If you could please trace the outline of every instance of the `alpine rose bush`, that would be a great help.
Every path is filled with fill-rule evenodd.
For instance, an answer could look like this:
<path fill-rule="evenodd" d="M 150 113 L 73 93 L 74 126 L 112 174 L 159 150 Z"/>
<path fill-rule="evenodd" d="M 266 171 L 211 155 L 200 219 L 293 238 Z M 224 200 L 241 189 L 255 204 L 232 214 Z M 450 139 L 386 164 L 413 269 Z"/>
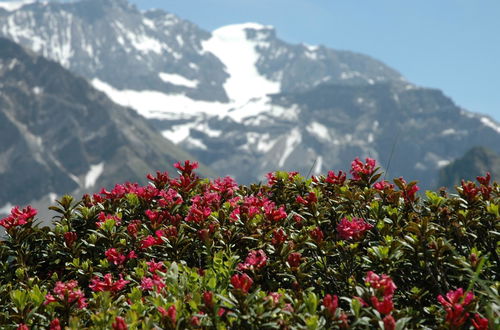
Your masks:
<path fill-rule="evenodd" d="M 374 159 L 352 161 L 350 173 L 330 171 L 324 176 L 301 177 L 297 172 L 269 172 L 266 184 L 239 185 L 231 178 L 202 179 L 196 173 L 197 163 L 188 161 L 176 163 L 177 175 L 161 172 L 146 175 L 151 184 L 123 183 L 77 200 L 65 195 L 51 209 L 57 213 L 52 227 L 40 227 L 36 219 L 37 211 L 31 207 L 14 207 L 10 215 L 0 220 L 5 233 L 0 247 L 0 329 L 281 329 L 499 329 L 499 275 L 500 189 L 488 173 L 475 182 L 462 181 L 455 195 L 445 191 L 421 193 L 417 183 L 400 178 L 384 181 Z"/>

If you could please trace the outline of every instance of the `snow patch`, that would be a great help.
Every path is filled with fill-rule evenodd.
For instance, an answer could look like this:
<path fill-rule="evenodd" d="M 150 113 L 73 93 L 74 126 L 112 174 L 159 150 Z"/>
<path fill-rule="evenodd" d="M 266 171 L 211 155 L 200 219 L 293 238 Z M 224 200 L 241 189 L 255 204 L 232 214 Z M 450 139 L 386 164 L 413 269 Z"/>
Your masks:
<path fill-rule="evenodd" d="M 184 77 L 180 75 L 176 74 L 166 73 L 162 72 L 157 75 L 161 78 L 160 79 L 167 83 L 169 83 L 175 85 L 182 86 L 190 88 L 195 88 L 198 86 L 199 82 L 196 80 L 191 80 Z"/>
<path fill-rule="evenodd" d="M 500 133 L 500 125 L 499 125 L 490 119 L 491 118 L 485 117 L 481 117 L 481 122 L 486 126 L 491 128 L 497 132 L 498 133 Z"/>
<path fill-rule="evenodd" d="M 96 182 L 99 177 L 103 172 L 104 168 L 104 162 L 100 163 L 95 165 L 91 165 L 90 168 L 89 172 L 85 175 L 84 185 L 86 189 L 87 188 L 93 187 L 96 183 Z"/>
<path fill-rule="evenodd" d="M 311 134 L 323 140 L 331 140 L 331 138 L 327 127 L 315 121 L 312 121 L 306 128 L 307 131 Z"/>
<path fill-rule="evenodd" d="M 8 11 L 15 11 L 26 5 L 31 4 L 36 2 L 36 0 L 21 0 L 17 1 L 12 1 L 4 2 L 0 2 L 0 8 L 4 9 Z"/>
<path fill-rule="evenodd" d="M 146 118 L 167 119 L 177 119 L 186 117 L 195 114 L 204 114 L 220 116 L 224 116 L 230 105 L 218 102 L 196 101 L 184 95 L 178 95 L 166 94 L 161 92 L 148 90 L 141 91 L 131 90 L 118 90 L 106 83 L 98 79 L 92 79 L 92 84 L 95 88 L 103 92 L 115 102 L 121 105 L 135 109 L 138 113 Z"/>
<path fill-rule="evenodd" d="M 208 40 L 202 43 L 203 50 L 211 53 L 220 59 L 225 66 L 229 77 L 224 84 L 226 92 L 231 100 L 238 105 L 246 104 L 251 98 L 261 97 L 279 92 L 281 88 L 279 82 L 272 81 L 262 76 L 257 69 L 256 64 L 259 59 L 259 55 L 255 48 L 260 45 L 258 40 L 248 40 L 246 33 L 247 29 L 261 30 L 270 28 L 253 22 L 226 26 L 213 31 L 212 37 Z"/>
<path fill-rule="evenodd" d="M 196 124 L 191 122 L 189 123 L 177 125 L 172 126 L 169 130 L 166 130 L 162 131 L 162 135 L 169 140 L 176 144 L 177 144 L 189 137 L 190 133 L 190 129 L 194 127 Z"/>
<path fill-rule="evenodd" d="M 207 150 L 207 146 L 199 139 L 198 139 L 191 137 L 186 137 L 188 138 L 184 141 L 191 147 L 193 147 L 198 149 Z"/>
<path fill-rule="evenodd" d="M 445 136 L 450 135 L 456 134 L 457 133 L 455 129 L 451 128 L 447 129 L 446 129 L 442 131 L 441 135 Z"/>
<path fill-rule="evenodd" d="M 440 168 L 441 168 L 449 164 L 450 162 L 450 160 L 440 160 L 437 162 L 437 166 Z"/>
<path fill-rule="evenodd" d="M 297 145 L 301 143 L 302 139 L 301 133 L 300 132 L 298 128 L 294 128 L 290 133 L 287 138 L 286 140 L 285 149 L 278 163 L 280 167 L 283 167 L 287 159 L 293 151 Z"/>
<path fill-rule="evenodd" d="M 33 88 L 33 93 L 36 95 L 40 95 L 42 93 L 43 89 L 41 87 L 37 86 Z"/>

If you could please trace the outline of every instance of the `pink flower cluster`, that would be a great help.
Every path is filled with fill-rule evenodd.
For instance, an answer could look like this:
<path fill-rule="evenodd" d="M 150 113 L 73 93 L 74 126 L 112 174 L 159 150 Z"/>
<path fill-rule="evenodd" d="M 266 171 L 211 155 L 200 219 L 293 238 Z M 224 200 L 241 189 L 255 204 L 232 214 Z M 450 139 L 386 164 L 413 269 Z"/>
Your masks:
<path fill-rule="evenodd" d="M 111 262 L 116 265 L 120 265 L 124 263 L 127 259 L 132 259 L 137 258 L 137 254 L 133 250 L 131 251 L 126 255 L 122 254 L 115 248 L 111 248 L 106 251 L 105 250 L 105 255 L 108 261 Z"/>
<path fill-rule="evenodd" d="M 76 302 L 79 308 L 82 309 L 86 307 L 87 303 L 84 294 L 78 286 L 78 282 L 75 280 L 73 280 L 66 282 L 57 281 L 53 290 L 53 294 L 49 293 L 45 296 L 44 306 L 54 302 L 59 302 L 64 305 L 68 305 Z"/>
<path fill-rule="evenodd" d="M 248 255 L 245 261 L 245 263 L 242 263 L 238 264 L 238 270 L 254 270 L 263 268 L 266 265 L 267 261 L 267 256 L 264 251 L 261 249 L 259 250 L 253 250 L 249 251 Z"/>
<path fill-rule="evenodd" d="M 246 274 L 235 274 L 231 277 L 230 281 L 234 288 L 239 291 L 243 293 L 248 293 L 253 283 L 253 280 Z"/>
<path fill-rule="evenodd" d="M 394 307 L 393 301 L 392 301 L 394 293 L 397 287 L 396 286 L 390 277 L 384 274 L 380 276 L 373 272 L 374 271 L 369 271 L 366 276 L 365 280 L 376 293 L 370 297 L 370 301 L 375 309 L 380 313 L 385 315 L 390 314 Z M 379 296 L 381 299 L 380 301 Z"/>
<path fill-rule="evenodd" d="M 353 178 L 353 180 L 358 181 L 364 178 L 371 176 L 375 170 L 376 162 L 375 160 L 370 158 L 366 158 L 366 163 L 364 163 L 357 158 L 351 163 L 351 168 L 350 172 Z"/>
<path fill-rule="evenodd" d="M 360 218 L 352 218 L 351 222 L 347 218 L 343 218 L 337 226 L 337 231 L 342 239 L 347 240 L 352 239 L 356 241 L 361 239 L 367 231 L 373 228 L 373 225 L 366 222 Z"/>
<path fill-rule="evenodd" d="M 11 209 L 11 214 L 7 217 L 0 220 L 0 226 L 3 226 L 7 230 L 13 227 L 21 226 L 26 224 L 34 218 L 37 214 L 37 210 L 29 206 L 28 206 L 21 211 L 18 206 Z"/>
<path fill-rule="evenodd" d="M 452 328 L 459 328 L 468 320 L 470 313 L 466 309 L 473 301 L 475 297 L 472 292 L 468 292 L 464 293 L 464 289 L 460 288 L 454 291 L 452 290 L 447 293 L 445 298 L 441 294 L 437 298 L 439 302 L 444 308 L 446 312 L 446 321 Z M 488 329 L 488 321 L 486 318 L 482 318 L 479 314 L 475 314 L 475 317 L 471 321 L 475 329 Z"/>
<path fill-rule="evenodd" d="M 120 273 L 119 279 L 113 282 L 112 274 L 108 273 L 108 274 L 104 275 L 104 279 L 100 280 L 97 276 L 92 279 L 89 285 L 90 289 L 97 292 L 101 291 L 105 291 L 116 292 L 121 290 L 131 281 L 124 280 L 122 275 Z"/>

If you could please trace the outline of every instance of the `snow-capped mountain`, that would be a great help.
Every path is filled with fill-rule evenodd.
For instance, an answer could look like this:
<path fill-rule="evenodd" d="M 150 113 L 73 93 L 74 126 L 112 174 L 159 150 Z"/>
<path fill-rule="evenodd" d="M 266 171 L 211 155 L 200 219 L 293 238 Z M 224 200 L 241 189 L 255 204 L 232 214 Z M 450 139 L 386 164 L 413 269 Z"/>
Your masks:
<path fill-rule="evenodd" d="M 175 171 L 171 166 L 175 161 L 193 158 L 164 138 L 144 119 L 131 110 L 112 103 L 106 95 L 96 90 L 84 79 L 75 76 L 57 63 L 27 52 L 20 46 L 7 39 L 0 38 L 0 187 L 0 213 L 11 205 L 24 204 L 49 196 L 59 196 L 79 190 L 89 192 L 96 191 L 103 187 L 111 188 L 114 184 L 129 180 L 133 182 L 145 182 L 145 174 L 156 169 Z M 206 175 L 212 173 L 205 168 Z"/>
<path fill-rule="evenodd" d="M 241 182 L 261 179 L 267 171 L 281 169 L 318 173 L 335 168 L 345 168 L 355 156 L 378 158 L 385 167 L 394 149 L 388 175 L 420 180 L 424 187 L 434 186 L 439 168 L 477 144 L 486 145 L 500 152 L 500 125 L 487 117 L 473 114 L 460 108 L 438 91 L 418 87 L 405 80 L 399 73 L 382 63 L 365 55 L 330 49 L 322 46 L 294 45 L 279 39 L 273 27 L 252 23 L 225 26 L 210 33 L 193 24 L 161 10 L 141 12 L 125 0 L 79 0 L 63 3 L 42 1 L 6 6 L 6 10 L 0 10 L 0 33 L 63 65 L 70 70 L 86 78 L 118 104 L 132 107 L 141 115 L 151 120 L 164 136 L 194 154 L 221 174 L 232 174 Z"/>

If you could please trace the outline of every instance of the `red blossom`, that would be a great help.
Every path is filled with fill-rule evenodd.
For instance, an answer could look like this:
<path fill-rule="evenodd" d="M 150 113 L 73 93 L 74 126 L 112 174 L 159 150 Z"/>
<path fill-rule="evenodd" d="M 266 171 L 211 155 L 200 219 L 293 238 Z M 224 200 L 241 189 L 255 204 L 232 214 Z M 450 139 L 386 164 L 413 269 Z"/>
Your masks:
<path fill-rule="evenodd" d="M 70 247 L 71 247 L 76 240 L 77 240 L 78 236 L 76 232 L 68 232 L 64 233 L 64 238 L 67 246 Z"/>
<path fill-rule="evenodd" d="M 155 260 L 151 260 L 151 261 L 145 263 L 148 265 L 148 269 L 150 273 L 156 274 L 156 271 L 165 272 L 166 272 L 166 268 L 163 262 L 156 262 Z"/>
<path fill-rule="evenodd" d="M 277 246 L 282 244 L 286 241 L 287 237 L 287 236 L 282 228 L 278 228 L 280 229 L 275 229 L 273 232 L 272 241 L 271 241 L 274 246 Z"/>
<path fill-rule="evenodd" d="M 462 192 L 465 197 L 468 201 L 470 201 L 474 200 L 480 190 L 480 189 L 477 188 L 475 183 L 470 181 L 466 182 L 463 179 L 461 182 Z"/>
<path fill-rule="evenodd" d="M 160 189 L 164 187 L 169 183 L 170 179 L 168 172 L 162 172 L 158 171 L 157 170 L 155 178 L 152 174 L 147 174 L 147 179 L 153 182 L 156 187 Z"/>
<path fill-rule="evenodd" d="M 59 302 L 65 305 L 70 304 L 77 303 L 80 309 L 86 308 L 87 304 L 86 299 L 83 292 L 78 287 L 78 282 L 75 280 L 71 280 L 66 282 L 57 281 L 53 290 L 53 294 L 49 293 L 45 296 L 44 306 L 54 302 Z"/>
<path fill-rule="evenodd" d="M 116 315 L 115 320 L 112 324 L 112 329 L 115 330 L 127 330 L 128 328 L 128 327 L 124 319 L 125 318 L 119 317 L 121 316 L 117 316 Z"/>
<path fill-rule="evenodd" d="M 202 295 L 203 301 L 206 307 L 212 309 L 214 305 L 213 300 L 213 293 L 210 291 L 204 291 Z"/>
<path fill-rule="evenodd" d="M 388 189 L 394 189 L 394 185 L 388 182 L 388 181 L 383 180 L 376 183 L 375 183 L 373 187 L 378 190 L 381 191 Z"/>
<path fill-rule="evenodd" d="M 18 325 L 17 330 L 29 330 L 29 328 L 26 324 L 22 323 Z"/>
<path fill-rule="evenodd" d="M 282 296 L 283 295 L 277 292 L 270 292 L 265 298 L 266 300 L 270 300 L 275 305 L 279 303 L 280 299 Z"/>
<path fill-rule="evenodd" d="M 246 274 L 234 274 L 231 278 L 231 283 L 235 289 L 240 291 L 244 293 L 248 293 L 249 290 L 253 283 L 253 280 Z"/>
<path fill-rule="evenodd" d="M 20 211 L 18 206 L 16 206 L 11 209 L 11 214 L 7 217 L 0 220 L 0 226 L 3 226 L 7 230 L 11 229 L 10 228 L 24 225 L 33 220 L 33 219 L 37 214 L 37 210 L 29 206 L 21 210 Z"/>
<path fill-rule="evenodd" d="M 364 282 L 368 283 L 371 287 L 385 296 L 392 296 L 397 288 L 393 281 L 388 275 L 384 274 L 380 276 L 372 271 L 368 271 Z"/>
<path fill-rule="evenodd" d="M 386 315 L 383 320 L 384 328 L 384 330 L 395 330 L 396 328 L 396 322 L 393 316 L 391 315 Z"/>
<path fill-rule="evenodd" d="M 166 286 L 166 285 L 163 280 L 159 275 L 155 274 L 151 277 L 143 277 L 141 281 L 141 289 L 145 290 L 146 291 L 150 291 L 156 288 L 156 292 L 161 292 Z"/>
<path fill-rule="evenodd" d="M 384 314 L 388 314 L 394 309 L 394 305 L 392 299 L 392 295 L 388 295 L 384 296 L 382 301 L 380 301 L 377 297 L 373 296 L 371 297 L 371 301 L 372 305 L 379 313 Z"/>
<path fill-rule="evenodd" d="M 248 255 L 245 261 L 245 263 L 241 263 L 238 265 L 238 269 L 241 270 L 246 270 L 250 269 L 250 270 L 263 268 L 266 264 L 267 260 L 267 256 L 264 251 L 262 249 L 258 250 L 253 250 L 249 251 Z"/>
<path fill-rule="evenodd" d="M 57 318 L 56 318 L 52 320 L 49 326 L 49 329 L 52 330 L 61 330 L 60 320 Z"/>
<path fill-rule="evenodd" d="M 487 186 L 489 186 L 491 178 L 491 176 L 489 172 L 488 171 L 484 177 L 478 176 L 476 178 L 478 182 L 482 185 Z"/>
<path fill-rule="evenodd" d="M 318 243 L 320 243 L 323 241 L 324 237 L 323 231 L 318 227 L 316 227 L 316 228 L 310 231 L 310 235 L 312 239 Z"/>
<path fill-rule="evenodd" d="M 472 319 L 471 320 L 473 327 L 478 330 L 487 330 L 489 325 L 489 323 L 488 319 L 483 317 L 479 314 L 475 313 L 477 314 L 474 314 L 474 318 Z"/>
<path fill-rule="evenodd" d="M 344 184 L 346 180 L 346 173 L 342 172 L 344 171 L 339 171 L 337 176 L 334 171 L 329 171 L 325 179 L 325 182 L 328 183 L 335 185 L 340 185 L 340 186 Z"/>
<path fill-rule="evenodd" d="M 191 162 L 190 160 L 186 160 L 183 165 L 179 162 L 175 163 L 174 166 L 176 168 L 184 174 L 187 175 L 191 175 L 193 171 L 199 167 L 198 162 Z"/>
<path fill-rule="evenodd" d="M 357 158 L 351 163 L 351 168 L 350 172 L 353 177 L 353 180 L 358 181 L 364 178 L 368 177 L 372 175 L 375 169 L 376 162 L 375 160 L 370 158 L 366 158 L 366 163 L 364 163 Z"/>
<path fill-rule="evenodd" d="M 126 260 L 126 256 L 120 253 L 115 249 L 117 248 L 111 248 L 106 251 L 105 250 L 105 255 L 108 261 L 111 262 L 116 265 L 120 265 L 124 263 Z"/>
<path fill-rule="evenodd" d="M 439 302 L 444 308 L 447 314 L 446 317 L 446 322 L 455 327 L 459 327 L 463 325 L 467 320 L 469 313 L 465 311 L 465 307 L 466 307 L 472 302 L 474 298 L 474 294 L 472 292 L 468 292 L 465 296 L 463 290 L 464 289 L 460 288 L 454 291 L 452 290 L 447 293 L 445 298 L 441 294 L 437 298 Z"/>
<path fill-rule="evenodd" d="M 104 275 L 104 279 L 100 280 L 97 276 L 92 279 L 89 285 L 90 289 L 97 292 L 101 291 L 105 291 L 116 292 L 121 290 L 131 281 L 124 280 L 121 274 L 119 275 L 119 279 L 113 282 L 112 274 L 108 273 L 108 274 Z"/>
<path fill-rule="evenodd" d="M 176 323 L 177 317 L 177 311 L 175 305 L 173 305 L 169 307 L 167 311 L 167 316 L 171 321 L 174 325 Z"/>
<path fill-rule="evenodd" d="M 225 177 L 223 178 L 218 178 L 213 181 L 210 186 L 210 190 L 218 192 L 226 198 L 231 198 L 234 194 L 234 192 L 238 190 L 238 185 L 236 181 L 232 178 L 230 177 Z"/>
<path fill-rule="evenodd" d="M 289 254 L 287 260 L 290 267 L 295 268 L 300 266 L 302 257 L 301 253 L 297 252 L 293 252 Z"/>
<path fill-rule="evenodd" d="M 287 215 L 285 211 L 284 206 L 280 206 L 278 209 L 273 201 L 265 201 L 263 206 L 266 217 L 269 221 L 276 222 L 283 219 L 287 217 Z"/>
<path fill-rule="evenodd" d="M 121 224 L 121 218 L 116 215 L 106 214 L 104 212 L 100 212 L 98 216 L 98 220 L 96 223 L 97 227 L 100 228 L 101 228 L 104 223 L 109 220 L 114 220 L 116 226 Z"/>
<path fill-rule="evenodd" d="M 330 316 L 334 316 L 337 309 L 339 305 L 338 302 L 338 296 L 334 295 L 327 294 L 323 299 L 323 305 L 327 311 Z"/>
<path fill-rule="evenodd" d="M 347 218 L 343 218 L 337 226 L 337 231 L 342 239 L 346 240 L 351 239 L 356 241 L 361 239 L 367 231 L 374 227 L 360 218 L 352 218 L 351 222 Z"/>
<path fill-rule="evenodd" d="M 140 220 L 132 220 L 127 226 L 127 231 L 131 236 L 135 237 L 137 234 L 140 227 L 142 223 Z"/>

